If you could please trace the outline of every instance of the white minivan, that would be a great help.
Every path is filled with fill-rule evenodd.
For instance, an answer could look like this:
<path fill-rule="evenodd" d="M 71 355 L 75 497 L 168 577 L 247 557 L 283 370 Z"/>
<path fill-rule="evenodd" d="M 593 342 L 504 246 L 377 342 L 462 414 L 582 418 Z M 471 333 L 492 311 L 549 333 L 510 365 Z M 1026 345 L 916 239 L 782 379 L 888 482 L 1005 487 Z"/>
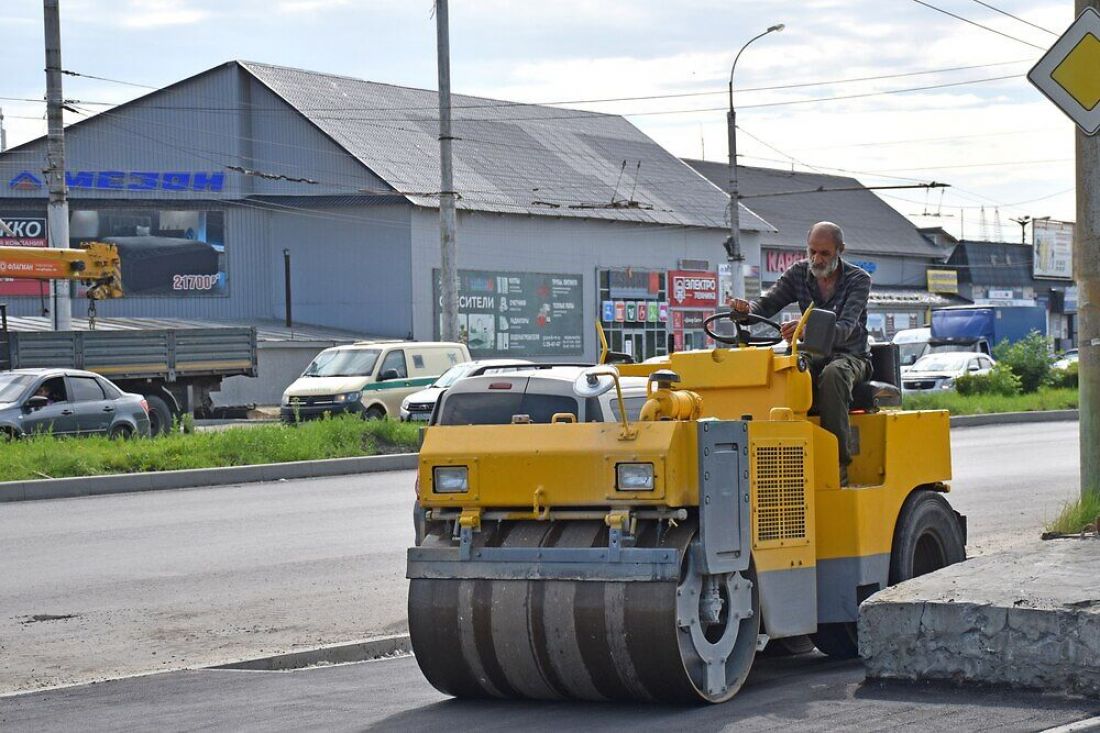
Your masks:
<path fill-rule="evenodd" d="M 326 349 L 317 355 L 299 378 L 283 392 L 279 415 L 285 423 L 318 417 L 324 414 L 355 413 L 369 419 L 380 419 L 388 416 L 396 419 L 403 399 L 431 383 L 452 366 L 471 359 L 465 344 L 453 342 L 365 341 Z"/>

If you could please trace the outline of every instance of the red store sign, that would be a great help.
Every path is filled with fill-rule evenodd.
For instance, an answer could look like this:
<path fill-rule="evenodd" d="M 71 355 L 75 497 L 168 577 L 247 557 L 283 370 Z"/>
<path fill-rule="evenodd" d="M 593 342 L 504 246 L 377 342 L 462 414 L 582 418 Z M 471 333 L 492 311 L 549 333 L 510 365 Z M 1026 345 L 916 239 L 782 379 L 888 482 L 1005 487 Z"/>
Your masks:
<path fill-rule="evenodd" d="M 806 254 L 802 251 L 795 251 L 775 250 L 765 249 L 763 252 L 765 272 L 771 274 L 781 274 L 787 270 L 790 266 L 804 259 Z"/>
<path fill-rule="evenodd" d="M 718 278 L 716 273 L 708 272 L 676 271 L 668 271 L 670 307 L 677 308 L 698 308 L 714 310 L 718 307 Z"/>

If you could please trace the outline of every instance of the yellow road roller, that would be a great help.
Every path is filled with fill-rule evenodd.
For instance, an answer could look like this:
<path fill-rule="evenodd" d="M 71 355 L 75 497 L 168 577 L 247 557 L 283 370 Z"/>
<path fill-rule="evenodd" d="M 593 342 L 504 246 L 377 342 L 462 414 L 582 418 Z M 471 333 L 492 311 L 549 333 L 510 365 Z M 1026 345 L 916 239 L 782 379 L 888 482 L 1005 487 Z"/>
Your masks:
<path fill-rule="evenodd" d="M 841 486 L 836 439 L 813 416 L 809 358 L 827 351 L 832 333 L 831 313 L 808 311 L 785 354 L 770 347 L 780 340 L 749 329 L 753 322 L 778 330 L 778 324 L 747 314 L 718 313 L 707 320 L 707 331 L 726 348 L 672 354 L 657 363 L 593 366 L 579 376 L 573 390 L 583 398 L 617 389 L 620 375 L 648 376 L 647 399 L 638 419 L 630 420 L 620 398 L 615 421 L 581 421 L 564 411 L 541 423 L 516 413 L 508 424 L 431 426 L 423 434 L 417 481 L 417 540 L 407 556 L 409 630 L 414 653 L 424 675 L 437 690 L 456 697 L 723 702 L 737 694 L 758 652 L 812 644 L 831 657 L 854 657 L 858 654 L 855 622 L 861 601 L 889 585 L 965 559 L 966 524 L 944 499 L 951 473 L 948 414 L 943 411 L 901 411 L 885 407 L 899 404 L 894 351 L 894 386 L 881 381 L 858 385 L 853 397 L 851 483 Z M 716 325 L 737 319 L 733 334 Z"/>

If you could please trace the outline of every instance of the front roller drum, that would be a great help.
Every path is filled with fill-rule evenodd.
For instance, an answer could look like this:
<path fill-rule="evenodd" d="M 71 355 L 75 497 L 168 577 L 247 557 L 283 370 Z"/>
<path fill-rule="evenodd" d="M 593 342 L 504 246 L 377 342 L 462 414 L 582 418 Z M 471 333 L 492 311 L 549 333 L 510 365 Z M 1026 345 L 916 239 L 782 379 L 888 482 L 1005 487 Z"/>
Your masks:
<path fill-rule="evenodd" d="M 659 538 L 655 522 L 639 532 L 637 547 L 677 548 L 682 563 L 679 582 L 576 580 L 419 579 L 410 581 L 409 622 L 413 651 L 427 680 L 440 691 L 458 697 L 663 701 L 668 702 L 724 702 L 742 686 L 754 658 L 759 630 L 759 603 L 754 571 L 712 576 L 703 575 L 696 560 L 698 546 L 695 527 L 687 523 L 669 530 Z M 549 547 L 589 548 L 607 545 L 607 529 L 598 521 L 504 523 L 477 535 L 479 546 L 526 548 Z M 428 534 L 422 546 L 450 546 L 450 535 Z"/>

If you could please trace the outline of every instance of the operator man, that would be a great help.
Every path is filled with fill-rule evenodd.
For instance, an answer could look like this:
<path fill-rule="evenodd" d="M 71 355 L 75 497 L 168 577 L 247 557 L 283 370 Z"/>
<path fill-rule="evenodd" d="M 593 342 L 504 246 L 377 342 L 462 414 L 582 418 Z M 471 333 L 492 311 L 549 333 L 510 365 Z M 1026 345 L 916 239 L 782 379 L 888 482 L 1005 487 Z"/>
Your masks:
<path fill-rule="evenodd" d="M 866 310 L 871 282 L 870 276 L 865 270 L 841 259 L 845 247 L 842 229 L 832 222 L 822 221 L 810 228 L 807 239 L 807 257 L 789 267 L 766 293 L 751 302 L 741 299 L 732 299 L 729 304 L 732 310 L 752 313 L 769 318 L 794 301 L 803 312 L 812 303 L 815 309 L 823 308 L 836 313 L 836 331 L 832 354 L 826 357 L 816 356 L 811 359 L 811 374 L 814 379 L 814 402 L 822 427 L 835 435 L 838 441 L 841 485 L 847 485 L 847 467 L 851 461 L 848 414 L 854 385 L 871 377 L 871 365 L 866 324 Z M 782 337 L 790 342 L 798 321 L 786 321 L 781 324 Z"/>

